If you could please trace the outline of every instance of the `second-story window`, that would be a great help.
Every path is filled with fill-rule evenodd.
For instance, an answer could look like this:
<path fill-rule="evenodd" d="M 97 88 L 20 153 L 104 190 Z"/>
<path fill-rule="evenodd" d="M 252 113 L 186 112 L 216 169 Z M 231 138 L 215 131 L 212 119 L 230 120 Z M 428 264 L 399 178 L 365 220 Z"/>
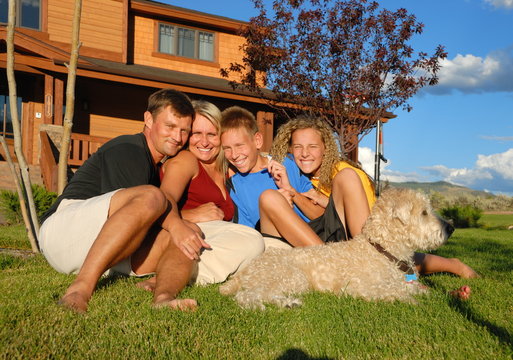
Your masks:
<path fill-rule="evenodd" d="M 41 20 L 40 21 L 41 3 L 42 0 L 15 0 L 16 6 L 16 26 L 38 30 L 40 30 L 40 26 Z M 0 0 L 0 23 L 8 23 L 8 0 Z"/>
<path fill-rule="evenodd" d="M 176 26 L 174 25 L 161 23 L 159 26 L 159 52 L 185 57 L 208 61 L 214 61 L 214 34 L 210 32 Z"/>

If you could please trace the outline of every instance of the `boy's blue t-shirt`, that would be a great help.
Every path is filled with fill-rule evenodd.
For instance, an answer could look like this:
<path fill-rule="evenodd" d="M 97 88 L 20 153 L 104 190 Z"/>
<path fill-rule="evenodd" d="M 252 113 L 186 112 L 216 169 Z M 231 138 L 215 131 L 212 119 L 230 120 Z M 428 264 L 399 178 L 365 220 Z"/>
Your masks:
<path fill-rule="evenodd" d="M 259 197 L 262 192 L 269 189 L 278 189 L 278 188 L 269 172 L 265 169 L 259 172 L 242 174 L 237 173 L 231 177 L 231 182 L 230 195 L 236 206 L 236 214 L 234 220 L 235 222 L 255 228 L 260 218 L 259 209 Z M 310 190 L 312 187 L 310 180 L 300 172 L 300 170 L 291 158 L 286 157 L 283 164 L 286 168 L 290 184 L 296 191 L 301 193 Z M 306 222 L 311 221 L 294 205 L 295 212 Z"/>

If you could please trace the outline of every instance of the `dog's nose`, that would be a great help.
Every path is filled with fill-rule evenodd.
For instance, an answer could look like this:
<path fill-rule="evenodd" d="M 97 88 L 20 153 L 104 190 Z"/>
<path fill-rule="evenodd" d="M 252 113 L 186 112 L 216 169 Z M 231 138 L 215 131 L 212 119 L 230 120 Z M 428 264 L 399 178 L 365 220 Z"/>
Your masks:
<path fill-rule="evenodd" d="M 446 235 L 447 239 L 448 238 L 451 236 L 455 229 L 451 224 L 440 217 L 438 217 L 439 220 L 442 226 L 443 230 Z"/>

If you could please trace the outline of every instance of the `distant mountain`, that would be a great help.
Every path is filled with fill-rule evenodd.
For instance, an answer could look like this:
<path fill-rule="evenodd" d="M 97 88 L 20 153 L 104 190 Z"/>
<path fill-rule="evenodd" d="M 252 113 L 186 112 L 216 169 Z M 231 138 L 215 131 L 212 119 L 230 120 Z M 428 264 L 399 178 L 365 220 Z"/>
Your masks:
<path fill-rule="evenodd" d="M 400 182 L 402 183 L 394 182 L 388 182 L 391 186 L 399 188 L 408 188 L 425 192 L 428 195 L 433 192 L 437 192 L 447 197 L 456 197 L 460 196 L 469 195 L 476 197 L 491 198 L 495 197 L 495 195 L 491 193 L 483 191 L 474 190 L 461 186 L 451 184 L 443 181 L 437 182 Z"/>

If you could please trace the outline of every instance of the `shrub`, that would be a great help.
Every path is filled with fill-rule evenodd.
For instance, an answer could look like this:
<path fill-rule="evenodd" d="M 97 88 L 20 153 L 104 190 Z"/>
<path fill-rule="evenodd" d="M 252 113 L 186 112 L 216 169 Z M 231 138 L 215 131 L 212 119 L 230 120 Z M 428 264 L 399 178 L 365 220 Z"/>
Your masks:
<path fill-rule="evenodd" d="M 478 222 L 482 215 L 482 210 L 477 207 L 469 205 L 461 206 L 454 205 L 454 206 L 444 208 L 440 210 L 441 216 L 451 221 L 453 225 L 457 228 L 479 227 Z"/>
<path fill-rule="evenodd" d="M 17 224 L 23 222 L 18 195 L 17 192 L 6 190 L 0 190 L 0 210 L 4 214 L 6 221 L 10 224 Z M 48 209 L 55 201 L 57 197 L 57 193 L 50 192 L 40 185 L 34 184 L 32 188 L 35 206 L 38 218 L 40 219 Z"/>

